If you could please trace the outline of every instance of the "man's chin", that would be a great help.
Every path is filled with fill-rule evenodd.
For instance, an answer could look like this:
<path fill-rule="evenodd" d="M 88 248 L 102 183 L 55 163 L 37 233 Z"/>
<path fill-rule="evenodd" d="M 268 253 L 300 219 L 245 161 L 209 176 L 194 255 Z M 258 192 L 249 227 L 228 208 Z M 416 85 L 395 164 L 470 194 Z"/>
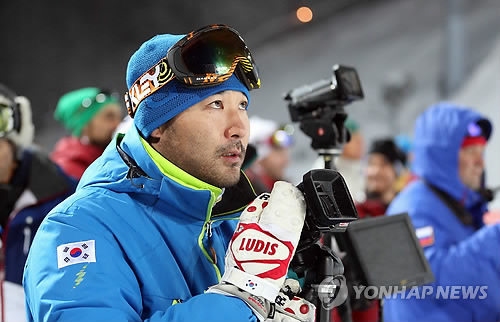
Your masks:
<path fill-rule="evenodd" d="M 241 172 L 239 166 L 236 170 L 236 168 L 231 170 L 231 174 L 224 178 L 225 180 L 223 188 L 227 188 L 237 185 L 240 180 L 241 176 Z"/>
<path fill-rule="evenodd" d="M 214 186 L 221 188 L 228 188 L 235 185 L 239 182 L 241 176 L 241 172 L 239 167 L 235 168 L 225 169 L 217 174 L 219 175 L 208 177 L 202 180 Z"/>

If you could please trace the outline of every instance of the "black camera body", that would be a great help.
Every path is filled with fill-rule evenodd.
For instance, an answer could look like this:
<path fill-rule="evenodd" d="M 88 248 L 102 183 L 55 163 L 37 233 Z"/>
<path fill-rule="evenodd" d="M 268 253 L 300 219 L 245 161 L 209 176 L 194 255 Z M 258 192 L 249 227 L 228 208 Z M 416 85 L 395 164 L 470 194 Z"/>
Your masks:
<path fill-rule="evenodd" d="M 347 229 L 348 223 L 357 219 L 357 212 L 345 182 L 342 176 L 338 171 L 325 169 L 316 169 L 308 172 L 303 176 L 303 182 L 297 187 L 303 192 L 307 206 L 307 211 L 304 225 L 303 232 L 317 232 L 321 233 L 332 232 L 343 232 Z"/>
<path fill-rule="evenodd" d="M 344 106 L 354 101 L 362 99 L 364 96 L 359 77 L 356 70 L 351 67 L 339 65 L 333 65 L 333 78 L 318 81 L 292 90 L 286 94 L 284 99 L 289 102 L 288 106 L 291 118 L 293 122 L 300 122 L 300 128 L 307 135 L 312 138 L 312 148 L 316 150 L 340 149 L 345 142 L 349 141 L 350 135 L 343 125 L 348 115 L 344 112 Z"/>
<path fill-rule="evenodd" d="M 303 176 L 303 180 L 298 186 L 304 195 L 307 207 L 304 224 L 295 255 L 291 263 L 292 268 L 300 277 L 304 274 L 306 270 L 317 265 L 319 256 L 328 256 L 334 259 L 335 265 L 337 269 L 337 274 L 342 274 L 343 270 L 343 266 L 339 258 L 329 249 L 321 244 L 320 239 L 325 233 L 344 232 L 347 228 L 350 222 L 357 220 L 358 216 L 356 209 L 345 182 L 340 173 L 334 170 L 328 169 L 316 169 L 308 172 Z"/>
<path fill-rule="evenodd" d="M 283 97 L 287 102 L 292 121 L 300 123 L 300 128 L 304 133 L 312 138 L 312 147 L 325 156 L 340 153 L 340 148 L 350 139 L 350 135 L 344 125 L 347 115 L 344 111 L 344 106 L 356 100 L 362 99 L 364 96 L 358 74 L 354 68 L 340 65 L 334 65 L 332 79 L 322 80 L 292 90 Z M 325 164 L 325 169 L 308 171 L 303 177 L 303 181 L 298 186 L 304 194 L 307 205 L 307 214 L 298 250 L 305 249 L 316 242 L 324 233 L 343 232 L 347 229 L 349 222 L 357 220 L 357 212 L 346 184 L 341 174 L 329 168 L 329 164 Z"/>

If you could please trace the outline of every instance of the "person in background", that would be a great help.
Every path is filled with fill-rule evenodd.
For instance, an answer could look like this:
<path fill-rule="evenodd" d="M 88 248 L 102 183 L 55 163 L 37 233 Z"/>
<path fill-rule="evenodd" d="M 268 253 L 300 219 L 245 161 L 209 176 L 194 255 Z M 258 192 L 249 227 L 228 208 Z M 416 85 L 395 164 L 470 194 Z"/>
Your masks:
<path fill-rule="evenodd" d="M 396 184 L 396 189 L 398 193 L 411 182 L 417 178 L 412 170 L 413 154 L 413 145 L 412 140 L 409 136 L 403 135 L 397 135 L 394 140 L 399 149 L 406 155 L 407 160 L 405 169 L 402 172 L 398 177 Z"/>
<path fill-rule="evenodd" d="M 22 276 L 25 262 L 35 234 L 42 221 L 51 209 L 72 193 L 76 186 L 76 182 L 64 174 L 57 165 L 52 162 L 46 154 L 33 144 L 34 130 L 30 101 L 25 97 L 16 95 L 12 90 L 0 83 L 0 231 L 2 231 L 2 253 L 0 257 L 1 283 L 2 288 L 0 305 L 5 309 L 0 311 L 6 315 L 2 317 L 2 321 L 24 321 L 26 316 L 24 306 L 24 296 L 22 288 Z"/>
<path fill-rule="evenodd" d="M 354 119 L 348 118 L 344 123 L 345 128 L 348 129 L 351 135 L 351 139 L 343 147 L 341 155 L 335 159 L 335 168 L 340 172 L 346 183 L 354 202 L 361 202 L 365 200 L 363 169 L 364 144 L 364 138 L 359 125 Z M 319 157 L 315 162 L 312 169 L 323 169 L 325 165 L 323 157 Z"/>
<path fill-rule="evenodd" d="M 211 25 L 184 35 L 161 34 L 147 41 L 133 54 L 128 63 L 126 105 L 134 122 L 125 135 L 119 133 L 104 152 L 85 172 L 75 193 L 52 210 L 37 233 L 25 269 L 23 283 L 26 295 L 27 313 L 30 321 L 267 321 L 291 321 L 314 322 L 315 305 L 294 296 L 300 292 L 298 282 L 287 280 L 287 271 L 299 241 L 306 212 L 304 196 L 293 184 L 277 181 L 272 192 L 256 197 L 241 169 L 248 143 L 249 133 L 248 106 L 250 97 L 249 90 L 260 88 L 260 80 L 252 55 L 238 32 L 226 25 Z"/>
<path fill-rule="evenodd" d="M 51 154 L 51 158 L 69 175 L 76 179 L 80 179 L 87 167 L 99 157 L 112 139 L 113 133 L 122 120 L 122 114 L 117 95 L 102 89 L 93 87 L 89 87 L 72 91 L 63 95 L 59 100 L 54 115 L 56 119 L 61 122 L 72 135 L 60 139 L 55 146 Z"/>
<path fill-rule="evenodd" d="M 408 212 L 416 231 L 416 235 L 433 272 L 435 282 L 426 286 L 431 288 L 433 293 L 424 297 L 411 296 L 405 297 L 405 293 L 384 300 L 384 321 L 500 321 L 500 218 L 497 212 L 487 212 L 486 202 L 478 192 L 482 185 L 482 177 L 484 170 L 484 155 L 486 146 L 492 131 L 492 126 L 490 121 L 470 108 L 443 102 L 431 106 L 418 117 L 415 125 L 414 156 L 413 169 L 418 178 L 402 190 L 391 203 L 387 211 L 389 215 Z M 448 294 L 437 295 L 438 292 L 446 292 L 448 288 Z M 422 294 L 422 286 L 417 291 Z M 457 289 L 450 294 L 449 289 Z"/>
<path fill-rule="evenodd" d="M 364 170 L 365 178 L 365 188 L 366 200 L 360 203 L 356 203 L 359 218 L 372 217 L 384 215 L 390 203 L 394 198 L 398 192 L 396 184 L 399 177 L 406 170 L 406 155 L 399 148 L 391 137 L 374 141 L 371 145 L 368 153 L 366 166 Z"/>
<path fill-rule="evenodd" d="M 382 216 L 384 215 L 390 203 L 397 194 L 396 185 L 397 179 L 404 170 L 406 162 L 406 155 L 398 147 L 392 138 L 384 138 L 373 141 L 369 149 L 367 157 L 367 163 L 364 170 L 365 178 L 365 188 L 366 200 L 355 204 L 358 214 L 360 220 L 366 218 Z M 352 322 L 376 322 L 381 321 L 380 300 L 369 300 L 363 297 L 359 298 L 350 297 L 350 304 L 351 318 Z M 348 253 L 343 259 L 345 267 L 345 275 L 348 286 L 353 285 L 358 278 L 351 273 L 355 271 L 349 268 L 353 263 Z M 342 320 L 334 315 L 335 322 Z"/>
<path fill-rule="evenodd" d="M 289 124 L 281 127 L 274 121 L 261 118 L 257 116 L 254 116 L 249 119 L 250 123 L 250 131 L 249 144 L 255 147 L 256 151 L 256 158 L 245 171 L 257 194 L 271 191 L 275 182 L 280 180 L 287 181 L 285 171 L 289 162 L 289 150 L 293 142 L 293 129 Z"/>

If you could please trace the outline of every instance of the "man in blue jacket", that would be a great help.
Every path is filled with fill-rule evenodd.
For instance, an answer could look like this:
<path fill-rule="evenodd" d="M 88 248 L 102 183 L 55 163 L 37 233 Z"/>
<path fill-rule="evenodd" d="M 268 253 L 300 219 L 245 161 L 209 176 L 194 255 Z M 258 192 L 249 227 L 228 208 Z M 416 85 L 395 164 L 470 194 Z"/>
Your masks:
<path fill-rule="evenodd" d="M 0 234 L 1 238 L 0 247 L 0 281 L 2 289 L 0 293 L 0 306 L 4 314 L 2 318 L 8 321 L 25 321 L 24 294 L 22 284 L 23 270 L 33 238 L 39 226 L 49 211 L 75 191 L 76 182 L 65 175 L 57 165 L 50 160 L 48 155 L 33 143 L 34 133 L 31 104 L 26 97 L 18 95 L 9 88 L 0 83 Z"/>
<path fill-rule="evenodd" d="M 414 170 L 419 179 L 412 183 L 397 196 L 388 209 L 389 214 L 408 212 L 416 229 L 416 234 L 428 260 L 435 278 L 435 283 L 401 294 L 395 298 L 386 299 L 384 307 L 384 321 L 500 321 L 500 224 L 498 220 L 489 222 L 486 226 L 482 220 L 486 212 L 486 203 L 478 192 L 481 187 L 484 164 L 483 156 L 486 143 L 491 134 L 492 128 L 490 121 L 470 109 L 447 103 L 441 103 L 430 107 L 417 120 L 415 130 Z"/>
<path fill-rule="evenodd" d="M 275 301 L 285 280 L 287 270 L 299 239 L 305 215 L 305 201 L 299 190 L 291 184 L 277 183 L 271 194 L 264 194 L 257 198 L 241 170 L 248 139 L 248 90 L 260 87 L 260 81 L 250 52 L 237 32 L 224 25 L 211 25 L 186 35 L 158 35 L 143 44 L 128 63 L 126 103 L 134 124 L 125 135 L 118 135 L 101 156 L 86 170 L 75 193 L 50 212 L 37 233 L 25 268 L 24 281 L 28 319 L 34 321 L 251 321 L 268 319 L 312 321 L 315 307 L 306 301 Z"/>

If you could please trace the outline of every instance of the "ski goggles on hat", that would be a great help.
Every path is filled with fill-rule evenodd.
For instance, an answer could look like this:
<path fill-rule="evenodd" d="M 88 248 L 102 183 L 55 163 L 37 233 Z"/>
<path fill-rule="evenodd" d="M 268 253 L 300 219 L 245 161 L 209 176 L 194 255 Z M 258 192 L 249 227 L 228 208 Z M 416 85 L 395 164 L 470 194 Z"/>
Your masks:
<path fill-rule="evenodd" d="M 171 47 L 163 58 L 140 77 L 134 83 L 125 95 L 125 101 L 129 114 L 132 118 L 140 102 L 150 95 L 175 78 L 189 86 L 210 86 L 217 85 L 225 81 L 235 73 L 239 80 L 250 90 L 260 88 L 260 80 L 257 68 L 250 52 L 245 43 L 237 31 L 225 25 L 210 25 L 188 34 Z"/>

